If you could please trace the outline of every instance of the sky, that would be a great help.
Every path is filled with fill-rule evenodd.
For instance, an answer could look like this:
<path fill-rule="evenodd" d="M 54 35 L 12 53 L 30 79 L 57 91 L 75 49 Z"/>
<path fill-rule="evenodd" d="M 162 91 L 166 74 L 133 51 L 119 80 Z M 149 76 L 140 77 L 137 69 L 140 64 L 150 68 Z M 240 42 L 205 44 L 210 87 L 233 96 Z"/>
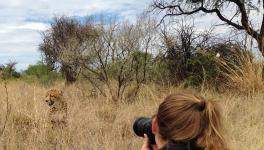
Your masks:
<path fill-rule="evenodd" d="M 143 12 L 153 0 L 80 0 L 7 0 L 9 1 L 0 0 L 0 64 L 4 64 L 10 61 L 15 61 L 19 64 L 15 68 L 19 71 L 26 69 L 30 64 L 34 64 L 41 60 L 41 55 L 38 49 L 38 47 L 41 42 L 41 33 L 49 28 L 49 25 L 55 15 L 58 16 L 62 15 L 80 17 L 80 18 L 91 15 L 117 16 L 122 19 L 127 20 L 135 20 L 136 16 Z M 196 17 L 197 28 L 202 29 L 208 28 L 213 24 L 217 24 L 222 23 L 213 15 L 206 15 Z M 215 32 L 221 33 L 225 33 L 229 27 L 226 26 L 216 27 Z M 230 15 L 230 12 L 226 13 Z"/>
<path fill-rule="evenodd" d="M 38 46 L 41 42 L 41 32 L 47 30 L 52 19 L 56 15 L 64 15 L 78 17 L 83 17 L 91 15 L 118 15 L 118 17 L 125 19 L 132 20 L 147 7 L 151 0 L 79 0 L 10 0 L 6 1 L 0 0 L 0 64 L 4 64 L 10 61 L 15 61 L 18 63 L 16 68 L 18 71 L 23 70 L 27 68 L 29 64 L 35 64 L 36 62 L 41 60 L 41 56 L 38 50 Z"/>

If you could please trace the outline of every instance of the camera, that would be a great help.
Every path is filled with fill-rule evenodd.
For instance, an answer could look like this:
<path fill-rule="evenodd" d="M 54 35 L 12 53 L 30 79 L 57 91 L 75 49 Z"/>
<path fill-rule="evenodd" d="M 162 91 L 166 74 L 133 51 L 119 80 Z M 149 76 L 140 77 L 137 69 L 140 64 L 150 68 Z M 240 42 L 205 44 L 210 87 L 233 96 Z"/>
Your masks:
<path fill-rule="evenodd" d="M 139 137 L 144 137 L 144 134 L 148 134 L 147 135 L 151 144 L 156 144 L 155 139 L 155 137 L 153 133 L 152 132 L 152 122 L 151 124 L 152 119 L 151 118 L 141 117 L 137 119 L 136 119 L 133 125 L 133 129 L 136 135 L 141 136 Z"/>

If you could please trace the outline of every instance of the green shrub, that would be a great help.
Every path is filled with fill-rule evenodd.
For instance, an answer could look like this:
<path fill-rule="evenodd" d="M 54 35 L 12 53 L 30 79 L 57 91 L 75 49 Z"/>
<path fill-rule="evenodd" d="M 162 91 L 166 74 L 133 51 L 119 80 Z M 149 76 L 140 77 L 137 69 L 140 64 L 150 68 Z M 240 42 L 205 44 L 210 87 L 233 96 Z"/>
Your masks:
<path fill-rule="evenodd" d="M 203 49 L 199 48 L 200 49 L 193 49 L 191 53 L 186 58 L 184 53 L 175 50 L 170 54 L 165 54 L 165 56 L 157 56 L 156 66 L 155 70 L 159 73 L 158 82 L 162 81 L 164 83 L 177 84 L 186 83 L 187 86 L 198 86 L 206 84 L 217 87 L 221 84 L 225 83 L 226 78 L 224 78 L 226 70 L 220 62 L 224 62 L 228 64 L 233 64 L 229 67 L 236 66 L 241 66 L 241 63 L 239 63 L 240 56 L 239 53 L 247 53 L 251 61 L 255 57 L 248 51 L 243 49 L 240 44 L 232 43 L 220 43 L 213 45 L 209 46 Z M 156 73 L 152 75 L 157 75 Z"/>
<path fill-rule="evenodd" d="M 220 73 L 219 67 L 216 62 L 216 53 L 212 52 L 207 52 L 205 53 L 197 53 L 193 58 L 189 59 L 187 64 L 188 68 L 192 68 L 191 69 L 187 74 L 187 78 L 186 80 L 188 85 L 198 86 L 202 84 L 202 83 L 206 83 L 215 84 L 216 80 Z"/>
<path fill-rule="evenodd" d="M 44 64 L 40 62 L 35 65 L 31 65 L 22 73 L 23 77 L 24 80 L 28 82 L 38 83 L 42 85 L 47 86 L 52 84 L 56 81 L 62 79 L 61 74 L 58 72 L 53 70 L 45 64 Z"/>

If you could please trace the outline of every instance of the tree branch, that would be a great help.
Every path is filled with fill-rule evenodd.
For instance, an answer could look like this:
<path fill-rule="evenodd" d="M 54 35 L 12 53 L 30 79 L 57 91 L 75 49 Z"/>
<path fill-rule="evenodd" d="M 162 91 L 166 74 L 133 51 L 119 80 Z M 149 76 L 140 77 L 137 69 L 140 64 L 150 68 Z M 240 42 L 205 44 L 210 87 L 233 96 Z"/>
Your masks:
<path fill-rule="evenodd" d="M 250 27 L 248 19 L 248 15 L 245 7 L 245 3 L 243 2 L 240 1 L 242 0 L 228 0 L 231 2 L 235 3 L 239 9 L 241 14 L 241 23 L 244 28 L 245 31 L 254 38 L 257 39 L 259 35 L 252 27 Z"/>
<path fill-rule="evenodd" d="M 264 14 L 263 12 L 262 23 L 260 33 L 262 35 L 264 35 Z M 264 0 L 262 3 L 263 10 L 264 12 Z"/>
<path fill-rule="evenodd" d="M 232 22 L 232 19 L 228 19 L 221 14 L 220 10 L 216 8 L 212 9 L 208 9 L 203 6 L 203 4 L 201 4 L 201 6 L 191 11 L 184 11 L 181 7 L 180 5 L 165 5 L 161 3 L 154 3 L 154 5 L 153 6 L 161 10 L 166 10 L 167 12 L 162 18 L 159 24 L 161 24 L 161 23 L 166 17 L 171 16 L 190 15 L 194 14 L 198 12 L 211 13 L 215 13 L 218 17 L 220 20 L 233 27 L 239 30 L 244 30 L 250 35 L 254 38 L 257 39 L 259 35 L 258 32 L 253 29 L 249 24 L 247 13 L 245 6 L 245 4 L 239 0 L 230 0 L 228 1 L 232 2 L 237 5 L 241 14 L 241 23 L 242 25 Z M 263 18 L 263 24 L 262 22 L 263 28 L 263 34 L 264 32 L 264 15 Z"/>

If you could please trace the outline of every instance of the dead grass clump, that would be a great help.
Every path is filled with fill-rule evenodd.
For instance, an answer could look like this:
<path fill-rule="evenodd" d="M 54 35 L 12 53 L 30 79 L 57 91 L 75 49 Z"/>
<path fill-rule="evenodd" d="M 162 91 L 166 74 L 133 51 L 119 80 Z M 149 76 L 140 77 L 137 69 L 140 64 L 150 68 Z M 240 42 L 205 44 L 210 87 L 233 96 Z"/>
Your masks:
<path fill-rule="evenodd" d="M 251 52 L 245 51 L 240 51 L 236 53 L 236 57 L 234 61 L 235 62 L 230 62 L 220 61 L 220 65 L 223 69 L 222 73 L 224 78 L 225 78 L 224 82 L 224 87 L 229 87 L 230 90 L 234 91 L 238 91 L 244 93 L 252 92 L 257 91 L 263 91 L 264 87 L 263 76 L 263 70 L 264 62 L 260 60 L 257 60 L 253 58 Z"/>

